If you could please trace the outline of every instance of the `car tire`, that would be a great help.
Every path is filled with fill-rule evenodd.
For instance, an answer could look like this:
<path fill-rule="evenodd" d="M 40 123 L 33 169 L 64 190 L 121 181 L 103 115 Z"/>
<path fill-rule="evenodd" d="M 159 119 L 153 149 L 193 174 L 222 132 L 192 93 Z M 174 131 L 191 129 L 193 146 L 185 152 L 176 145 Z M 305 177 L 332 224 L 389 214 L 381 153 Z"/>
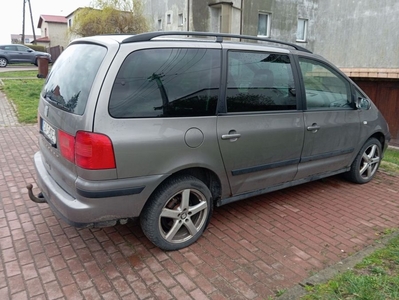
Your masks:
<path fill-rule="evenodd" d="M 7 59 L 6 58 L 0 57 L 0 67 L 6 67 L 8 63 Z"/>
<path fill-rule="evenodd" d="M 211 193 L 206 185 L 198 179 L 192 176 L 183 176 L 169 180 L 160 186 L 148 200 L 144 208 L 140 217 L 141 226 L 144 233 L 150 241 L 158 247 L 164 250 L 177 250 L 188 246 L 196 242 L 208 225 L 213 208 Z"/>
<path fill-rule="evenodd" d="M 357 155 L 351 166 L 351 169 L 346 174 L 347 179 L 355 183 L 362 184 L 366 183 L 372 180 L 376 173 L 379 167 L 381 161 L 382 149 L 381 143 L 378 139 L 374 138 L 369 138 L 363 146 Z"/>

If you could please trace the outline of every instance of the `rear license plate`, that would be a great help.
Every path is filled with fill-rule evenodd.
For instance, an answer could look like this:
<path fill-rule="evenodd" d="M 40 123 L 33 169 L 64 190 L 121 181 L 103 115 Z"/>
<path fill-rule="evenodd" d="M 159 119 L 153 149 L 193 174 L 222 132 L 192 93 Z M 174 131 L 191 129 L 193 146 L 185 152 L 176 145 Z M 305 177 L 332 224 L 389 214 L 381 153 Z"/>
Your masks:
<path fill-rule="evenodd" d="M 57 142 L 55 131 L 55 129 L 44 120 L 42 118 L 42 131 L 45 137 L 49 140 L 52 145 L 56 145 L 56 140 Z"/>

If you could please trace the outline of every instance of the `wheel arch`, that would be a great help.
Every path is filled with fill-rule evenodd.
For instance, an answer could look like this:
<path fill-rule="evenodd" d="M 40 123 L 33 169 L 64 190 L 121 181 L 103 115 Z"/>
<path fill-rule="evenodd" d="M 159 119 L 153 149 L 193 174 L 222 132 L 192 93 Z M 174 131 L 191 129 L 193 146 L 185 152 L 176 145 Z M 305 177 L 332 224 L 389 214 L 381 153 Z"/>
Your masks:
<path fill-rule="evenodd" d="M 376 138 L 381 144 L 382 150 L 384 150 L 385 149 L 387 145 L 386 144 L 386 140 L 385 135 L 381 132 L 376 132 L 368 138 L 365 142 L 372 138 Z"/>
<path fill-rule="evenodd" d="M 204 183 L 209 189 L 211 193 L 212 197 L 212 203 L 215 204 L 217 200 L 221 197 L 222 193 L 222 184 L 219 178 L 216 173 L 209 169 L 202 167 L 192 167 L 177 171 L 173 173 L 162 181 L 157 187 L 151 194 L 149 198 L 166 182 L 178 177 L 182 177 L 186 175 L 192 176 L 198 179 Z"/>

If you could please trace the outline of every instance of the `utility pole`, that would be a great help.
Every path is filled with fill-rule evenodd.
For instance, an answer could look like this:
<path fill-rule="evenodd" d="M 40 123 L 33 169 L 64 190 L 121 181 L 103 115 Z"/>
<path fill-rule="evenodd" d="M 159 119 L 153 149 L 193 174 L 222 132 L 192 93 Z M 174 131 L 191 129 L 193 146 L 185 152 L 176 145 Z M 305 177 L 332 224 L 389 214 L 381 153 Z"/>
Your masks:
<path fill-rule="evenodd" d="M 29 4 L 30 15 L 32 28 L 33 36 L 34 37 L 33 44 L 36 44 L 36 37 L 35 33 L 34 22 L 32 14 L 32 10 L 30 0 L 27 0 Z"/>
<path fill-rule="evenodd" d="M 23 0 L 23 19 L 22 30 L 22 34 L 21 43 L 24 44 L 25 36 L 25 2 L 27 1 Z"/>
<path fill-rule="evenodd" d="M 21 43 L 24 44 L 25 44 L 25 10 L 26 2 L 28 1 L 30 13 L 31 23 L 33 33 L 34 41 L 33 43 L 35 44 L 36 38 L 34 24 L 34 22 L 32 14 L 32 10 L 30 0 L 23 0 L 23 23 L 22 34 Z"/>

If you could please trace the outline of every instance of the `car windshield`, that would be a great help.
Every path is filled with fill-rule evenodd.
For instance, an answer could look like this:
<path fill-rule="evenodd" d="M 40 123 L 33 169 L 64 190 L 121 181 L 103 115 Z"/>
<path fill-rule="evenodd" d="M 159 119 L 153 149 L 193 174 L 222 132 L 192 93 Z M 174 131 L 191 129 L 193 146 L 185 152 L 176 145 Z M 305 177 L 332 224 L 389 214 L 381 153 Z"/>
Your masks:
<path fill-rule="evenodd" d="M 57 60 L 54 64 L 42 91 L 42 96 L 52 104 L 68 112 L 80 115 L 84 113 L 88 97 L 95 77 L 103 59 L 106 53 L 106 48 L 98 45 L 90 44 L 76 44 L 68 47 Z"/>

